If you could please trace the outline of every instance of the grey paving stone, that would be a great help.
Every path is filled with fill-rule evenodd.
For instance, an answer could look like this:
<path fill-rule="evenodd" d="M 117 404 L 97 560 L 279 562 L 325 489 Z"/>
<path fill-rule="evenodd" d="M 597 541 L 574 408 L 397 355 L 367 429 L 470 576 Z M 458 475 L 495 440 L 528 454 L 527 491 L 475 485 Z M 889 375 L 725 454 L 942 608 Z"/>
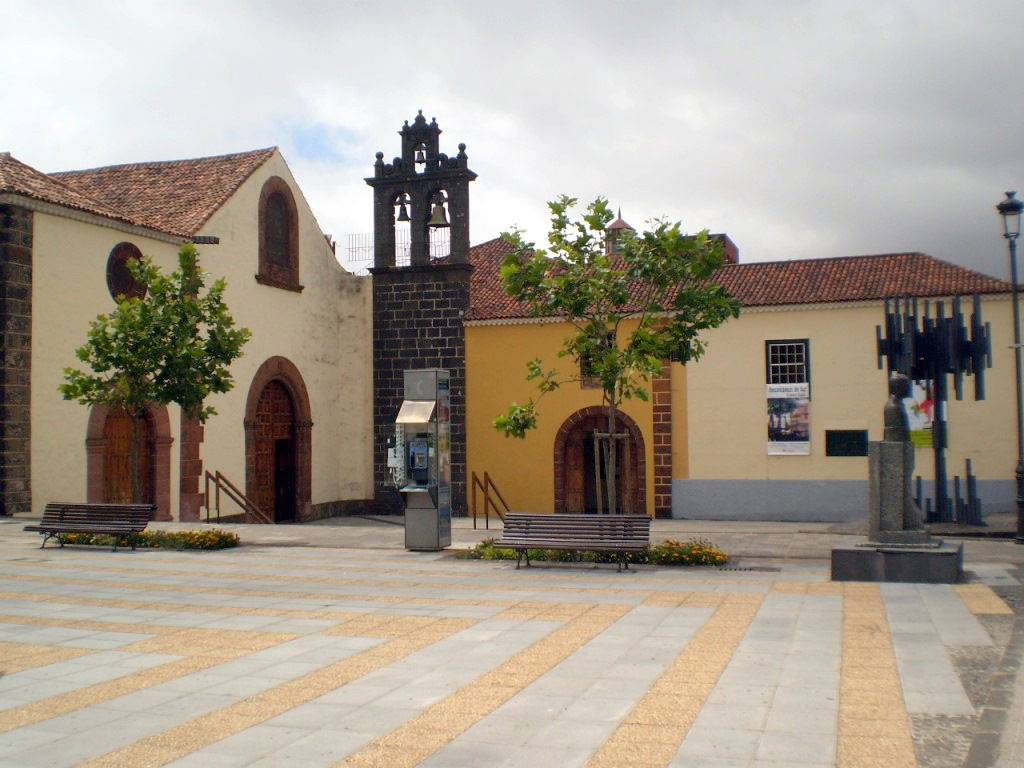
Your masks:
<path fill-rule="evenodd" d="M 636 705 L 637 697 L 621 698 L 615 698 L 607 696 L 581 696 L 573 694 L 570 703 L 557 715 L 557 719 L 585 723 L 617 723 Z"/>
<path fill-rule="evenodd" d="M 528 746 L 541 747 L 579 749 L 586 750 L 588 754 L 599 747 L 611 734 L 617 725 L 616 721 L 595 721 L 585 722 L 558 719 L 542 726 L 530 734 L 526 742 Z"/>
<path fill-rule="evenodd" d="M 521 723 L 512 720 L 489 716 L 472 725 L 458 737 L 458 743 L 481 743 L 497 745 L 503 748 L 512 748 L 523 745 L 530 735 Z"/>
<path fill-rule="evenodd" d="M 962 690 L 958 692 L 904 690 L 904 698 L 907 711 L 913 713 L 957 715 L 975 715 L 975 710 Z"/>
<path fill-rule="evenodd" d="M 336 689 L 318 698 L 317 702 L 336 704 L 366 705 L 373 702 L 399 688 L 403 684 L 400 682 L 379 680 L 371 682 L 363 678 Z"/>
<path fill-rule="evenodd" d="M 291 727 L 283 727 L 260 724 L 243 730 L 204 749 L 205 752 L 246 755 L 250 764 L 300 739 L 309 735 L 309 730 Z"/>
<path fill-rule="evenodd" d="M 590 749 L 559 748 L 554 746 L 534 746 L 529 744 L 514 751 L 498 764 L 503 768 L 516 766 L 520 767 L 525 765 L 534 768 L 575 768 L 585 765 L 591 753 Z"/>
<path fill-rule="evenodd" d="M 117 712 L 93 707 L 78 710 L 62 715 L 44 720 L 34 724 L 33 728 L 37 730 L 69 735 L 96 730 L 109 730 L 101 727 L 123 719 L 123 715 Z"/>
<path fill-rule="evenodd" d="M 770 708 L 766 705 L 754 705 L 707 703 L 698 714 L 694 722 L 693 727 L 717 729 L 763 730 Z"/>
<path fill-rule="evenodd" d="M 766 731 L 759 741 L 755 755 L 758 760 L 776 761 L 791 766 L 803 765 L 809 759 L 816 763 L 834 764 L 836 747 L 834 734 L 824 734 Z"/>
<path fill-rule="evenodd" d="M 761 731 L 723 728 L 691 728 L 677 754 L 677 758 L 714 758 L 745 761 L 753 759 L 761 736 Z"/>
<path fill-rule="evenodd" d="M 499 747 L 491 743 L 483 742 L 462 741 L 458 739 L 448 744 L 419 764 L 418 768 L 478 768 L 498 766 L 503 759 L 507 757 L 510 750 Z"/>
<path fill-rule="evenodd" d="M 750 703 L 757 705 L 770 705 L 775 695 L 776 690 L 774 686 L 754 685 L 736 685 L 738 686 L 720 687 L 716 686 L 709 695 L 707 702 L 729 705 L 734 705 Z"/>
<path fill-rule="evenodd" d="M 801 707 L 789 707 L 773 706 L 770 710 L 764 723 L 764 731 L 769 732 L 799 734 L 809 734 L 824 735 L 834 739 L 837 730 L 837 709 L 826 706 L 820 706 L 819 702 L 808 699 Z"/>
<path fill-rule="evenodd" d="M 64 738 L 61 734 L 48 731 L 43 731 L 28 727 L 0 734 L 0 758 L 31 748 L 38 748 Z"/>

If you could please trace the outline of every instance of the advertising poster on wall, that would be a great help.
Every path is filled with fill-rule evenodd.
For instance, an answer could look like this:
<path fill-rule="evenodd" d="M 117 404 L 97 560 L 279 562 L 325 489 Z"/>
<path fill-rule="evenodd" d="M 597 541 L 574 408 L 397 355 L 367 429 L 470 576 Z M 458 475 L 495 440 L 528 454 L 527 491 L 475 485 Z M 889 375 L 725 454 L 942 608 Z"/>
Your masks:
<path fill-rule="evenodd" d="M 805 383 L 767 384 L 767 416 L 768 436 L 767 455 L 810 455 L 809 426 L 809 384 Z"/>
<path fill-rule="evenodd" d="M 910 397 L 904 399 L 904 404 L 907 417 L 911 440 L 916 447 L 932 447 L 932 427 L 934 403 L 928 382 L 914 381 Z"/>

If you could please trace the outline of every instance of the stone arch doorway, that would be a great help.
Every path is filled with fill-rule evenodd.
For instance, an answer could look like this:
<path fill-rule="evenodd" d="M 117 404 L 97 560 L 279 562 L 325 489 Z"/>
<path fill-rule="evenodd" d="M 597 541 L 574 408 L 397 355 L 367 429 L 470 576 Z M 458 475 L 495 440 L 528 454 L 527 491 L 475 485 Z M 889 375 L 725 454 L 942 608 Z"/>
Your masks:
<path fill-rule="evenodd" d="M 607 431 L 607 410 L 600 406 L 592 406 L 573 413 L 558 430 L 554 447 L 555 485 L 555 513 L 596 513 L 598 478 L 594 460 L 594 431 Z M 619 504 L 618 513 L 646 514 L 646 471 L 645 448 L 642 433 L 634 420 L 620 412 L 617 416 L 615 432 L 627 435 L 621 442 L 616 476 Z"/>
<path fill-rule="evenodd" d="M 91 408 L 87 430 L 87 501 L 95 503 L 132 503 L 131 455 L 132 420 L 125 411 L 98 405 Z M 170 447 L 173 442 L 166 406 L 147 406 L 140 427 L 141 450 L 138 471 L 142 502 L 156 504 L 155 520 L 170 520 Z"/>
<path fill-rule="evenodd" d="M 311 426 L 309 399 L 301 374 L 291 362 L 282 357 L 274 357 L 267 360 L 256 373 L 249 390 L 244 424 L 246 440 L 246 495 L 276 522 L 287 522 L 308 518 L 311 506 Z"/>

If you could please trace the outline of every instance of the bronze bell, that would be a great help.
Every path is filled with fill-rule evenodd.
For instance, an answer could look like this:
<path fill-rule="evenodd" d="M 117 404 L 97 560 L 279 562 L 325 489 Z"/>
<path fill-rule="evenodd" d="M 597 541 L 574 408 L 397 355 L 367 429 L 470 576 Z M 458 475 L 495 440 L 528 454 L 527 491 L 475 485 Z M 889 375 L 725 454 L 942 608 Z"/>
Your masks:
<path fill-rule="evenodd" d="M 425 154 L 424 150 L 420 149 L 421 150 L 416 150 L 415 157 L 415 163 L 420 164 L 425 163 L 426 159 L 425 158 Z"/>
<path fill-rule="evenodd" d="M 396 221 L 401 222 L 406 222 L 410 221 L 410 217 L 405 203 L 402 203 L 400 206 Z"/>
<path fill-rule="evenodd" d="M 427 227 L 438 228 L 450 227 L 443 204 L 437 203 L 433 206 L 431 217 L 427 223 Z"/>

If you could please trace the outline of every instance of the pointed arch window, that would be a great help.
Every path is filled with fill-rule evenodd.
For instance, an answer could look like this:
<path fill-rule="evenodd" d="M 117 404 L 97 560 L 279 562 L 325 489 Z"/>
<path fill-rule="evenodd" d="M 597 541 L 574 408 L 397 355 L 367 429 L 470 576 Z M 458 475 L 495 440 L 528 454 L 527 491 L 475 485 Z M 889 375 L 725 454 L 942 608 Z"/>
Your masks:
<path fill-rule="evenodd" d="M 259 204 L 259 265 L 255 280 L 262 284 L 298 292 L 304 288 L 299 282 L 299 241 L 297 209 L 293 195 L 285 180 L 275 176 L 267 180 L 261 192 Z"/>

